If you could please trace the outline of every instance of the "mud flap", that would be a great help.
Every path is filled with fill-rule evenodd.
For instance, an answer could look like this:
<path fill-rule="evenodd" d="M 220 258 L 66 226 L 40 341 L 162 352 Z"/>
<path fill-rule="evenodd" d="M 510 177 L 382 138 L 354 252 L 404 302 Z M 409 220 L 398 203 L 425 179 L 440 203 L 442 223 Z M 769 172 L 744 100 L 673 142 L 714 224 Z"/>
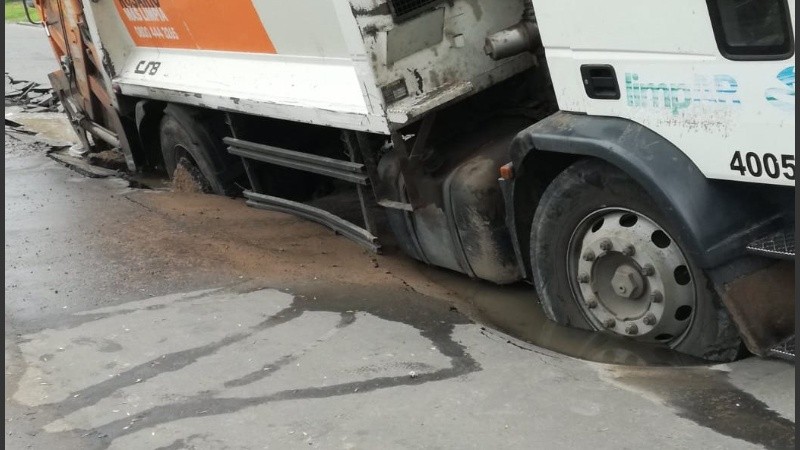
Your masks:
<path fill-rule="evenodd" d="M 795 321 L 794 289 L 795 283 L 794 262 L 778 261 L 761 258 L 746 257 L 720 268 L 709 271 L 709 276 L 728 311 L 738 328 L 744 343 L 751 352 L 760 356 L 770 356 L 771 349 L 794 335 Z"/>

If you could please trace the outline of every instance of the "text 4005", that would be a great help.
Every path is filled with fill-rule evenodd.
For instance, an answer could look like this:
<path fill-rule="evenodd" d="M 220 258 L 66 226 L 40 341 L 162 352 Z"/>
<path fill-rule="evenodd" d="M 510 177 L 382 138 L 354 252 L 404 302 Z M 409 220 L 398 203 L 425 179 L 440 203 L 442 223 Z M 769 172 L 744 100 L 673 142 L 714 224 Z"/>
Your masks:
<path fill-rule="evenodd" d="M 770 153 L 758 154 L 753 152 L 749 152 L 743 155 L 740 151 L 735 151 L 730 164 L 730 169 L 737 172 L 741 175 L 749 174 L 750 176 L 758 178 L 764 176 L 775 179 L 783 177 L 793 181 L 795 178 L 795 155 L 777 155 Z"/>

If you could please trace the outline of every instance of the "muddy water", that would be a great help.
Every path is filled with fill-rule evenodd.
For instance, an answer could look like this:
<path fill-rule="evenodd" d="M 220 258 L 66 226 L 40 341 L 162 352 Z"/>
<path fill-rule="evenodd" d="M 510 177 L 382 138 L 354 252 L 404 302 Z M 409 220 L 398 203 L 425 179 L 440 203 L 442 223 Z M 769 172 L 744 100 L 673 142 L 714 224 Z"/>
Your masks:
<path fill-rule="evenodd" d="M 687 366 L 704 364 L 704 361 L 668 349 L 639 343 L 609 335 L 564 327 L 549 321 L 544 315 L 532 286 L 522 283 L 509 286 L 498 286 L 491 283 L 468 279 L 463 276 L 442 270 L 426 270 L 425 275 L 434 282 L 453 292 L 456 297 L 463 299 L 466 313 L 478 322 L 499 330 L 525 342 L 576 358 L 603 363 L 637 366 L 655 365 L 672 366 Z"/>
<path fill-rule="evenodd" d="M 536 346 L 581 359 L 605 363 L 597 366 L 598 373 L 604 382 L 641 395 L 657 404 L 669 407 L 679 416 L 718 433 L 770 449 L 795 449 L 794 422 L 774 410 L 762 400 L 736 386 L 720 366 L 704 366 L 702 361 L 665 349 L 636 344 L 623 339 L 558 326 L 546 319 L 537 303 L 530 286 L 522 285 L 500 287 L 487 283 L 469 280 L 457 274 L 435 269 L 425 271 L 428 278 L 438 285 L 451 289 L 451 293 L 462 300 L 449 309 L 446 303 L 422 294 L 402 290 L 321 282 L 296 284 L 288 290 L 296 296 L 291 311 L 328 311 L 340 313 L 345 322 L 356 313 L 363 312 L 391 321 L 412 325 L 433 341 L 438 349 L 451 359 L 454 368 L 425 375 L 426 379 L 437 380 L 483 370 L 470 355 L 469 349 L 460 346 L 449 337 L 454 325 L 468 323 L 464 315 Z M 369 385 L 368 390 L 394 385 L 398 380 L 387 380 L 387 384 Z"/>
<path fill-rule="evenodd" d="M 584 360 L 607 364 L 644 367 L 651 366 L 666 366 L 681 367 L 702 366 L 707 362 L 668 349 L 634 342 L 623 338 L 560 326 L 547 319 L 538 303 L 533 287 L 522 283 L 510 286 L 498 286 L 490 283 L 469 279 L 462 275 L 441 269 L 424 266 L 420 264 L 418 268 L 424 276 L 448 294 L 433 297 L 415 292 L 381 288 L 357 289 L 345 284 L 323 283 L 293 283 L 288 286 L 289 291 L 304 299 L 331 307 L 338 304 L 375 314 L 375 307 L 383 315 L 388 307 L 395 319 L 404 314 L 411 318 L 420 303 L 427 303 L 429 308 L 446 308 L 450 303 L 451 318 L 464 317 L 491 330 L 496 330 L 524 342 L 558 353 Z"/>
<path fill-rule="evenodd" d="M 702 366 L 705 362 L 665 348 L 659 348 L 609 336 L 560 326 L 548 320 L 537 303 L 531 287 L 526 285 L 502 286 L 467 279 L 457 274 L 437 269 L 425 271 L 429 278 L 439 285 L 451 289 L 456 300 L 449 305 L 440 299 L 414 292 L 377 286 L 368 287 L 328 282 L 293 283 L 287 290 L 296 296 L 296 303 L 306 308 L 345 312 L 362 311 L 391 320 L 417 326 L 420 315 L 431 314 L 438 315 L 434 322 L 446 318 L 448 323 L 460 323 L 475 322 L 489 329 L 494 329 L 535 346 L 580 359 L 618 366 L 666 366 L 685 367 Z"/>
<path fill-rule="evenodd" d="M 52 141 L 67 144 L 73 144 L 78 142 L 78 138 L 68 120 L 65 114 L 48 112 L 38 113 L 19 112 L 19 108 L 9 107 L 6 111 L 5 118 L 19 123 L 23 125 L 28 129 L 37 132 L 42 137 Z"/>
<path fill-rule="evenodd" d="M 704 361 L 668 349 L 634 342 L 623 338 L 560 326 L 548 320 L 544 315 L 532 286 L 523 283 L 507 286 L 499 286 L 488 282 L 471 279 L 462 274 L 422 264 L 407 257 L 395 248 L 381 258 L 381 275 L 385 265 L 392 269 L 391 275 L 383 279 L 367 273 L 363 266 L 348 268 L 349 275 L 353 275 L 352 269 L 370 279 L 364 283 L 387 286 L 398 279 L 411 290 L 419 292 L 422 284 L 426 281 L 433 285 L 424 290 L 430 296 L 454 304 L 458 310 L 476 322 L 531 344 L 573 357 L 595 362 L 635 366 L 685 366 L 702 365 Z M 327 288 L 308 292 L 323 299 L 333 289 L 331 284 Z M 396 296 L 395 301 L 402 307 L 408 303 L 409 292 L 404 296 Z M 383 242 L 391 241 L 394 236 L 387 236 L 388 230 L 380 233 Z M 310 264 L 316 271 L 325 265 L 318 262 Z M 336 275 L 327 273 L 325 268 L 320 279 Z M 346 252 L 331 252 L 347 259 Z M 333 208 L 346 202 L 325 205 Z M 245 211 L 238 210 L 229 213 L 239 215 Z M 264 242 L 275 239 L 266 235 Z M 298 255 L 297 261 L 309 260 Z M 210 201 L 214 197 L 200 196 Z M 243 206 L 235 203 L 235 209 Z"/>
<path fill-rule="evenodd" d="M 675 409 L 678 415 L 722 434 L 772 449 L 795 449 L 795 423 L 779 414 L 753 395 L 738 388 L 731 383 L 726 372 L 697 368 L 664 369 L 615 367 L 608 369 L 606 379 L 610 382 L 628 390 L 636 391 L 657 397 L 660 402 Z"/>
<path fill-rule="evenodd" d="M 562 327 L 547 320 L 543 314 L 532 287 L 525 284 L 502 286 L 470 279 L 463 275 L 441 269 L 429 267 L 413 261 L 395 251 L 389 258 L 395 259 L 394 266 L 404 266 L 402 270 L 385 279 L 375 278 L 374 284 L 384 284 L 394 276 L 413 289 L 426 279 L 439 287 L 438 291 L 448 293 L 436 296 L 454 304 L 460 311 L 475 321 L 508 334 L 528 343 L 570 356 L 596 362 L 636 366 L 656 365 L 681 366 L 703 364 L 700 360 L 663 348 L 658 348 L 607 335 Z M 235 241 L 244 241 L 245 237 L 230 230 L 254 225 L 241 202 L 226 202 L 218 197 L 201 196 L 195 202 L 204 206 L 214 205 L 218 210 L 229 210 L 230 217 L 240 217 L 227 225 L 189 222 L 181 224 L 185 228 L 198 226 L 198 232 L 214 233 L 216 225 Z M 6 116 L 51 139 L 74 141 L 74 133 L 63 115 L 50 113 L 28 114 L 12 114 Z M 188 212 L 187 199 L 173 193 L 165 193 L 161 205 L 155 205 L 158 210 L 183 210 L 182 217 Z M 131 187 L 146 187 L 163 191 L 168 185 L 163 178 L 139 174 L 132 181 Z M 263 237 L 257 241 L 265 243 L 277 238 L 261 228 L 260 235 L 251 230 L 244 234 Z M 241 263 L 242 256 L 228 250 L 234 267 Z M 252 257 L 260 261 L 266 255 L 252 248 L 255 252 Z M 343 269 L 364 271 L 362 266 L 347 267 L 342 263 Z M 395 298 L 398 305 L 405 305 L 409 298 Z M 318 261 L 313 266 L 316 271 L 325 266 Z M 350 259 L 343 248 L 341 258 Z M 309 259 L 301 255 L 297 255 L 297 261 Z M 209 241 L 216 244 L 219 239 L 213 236 Z M 306 266 L 288 261 L 286 265 Z M 321 298 L 325 293 L 324 289 L 317 293 Z M 282 238 L 292 240 L 295 236 L 289 235 Z M 260 211 L 258 217 L 263 219 L 264 213 Z M 256 271 L 263 273 L 263 269 L 256 267 Z M 355 259 L 362 260 L 363 254 Z"/>

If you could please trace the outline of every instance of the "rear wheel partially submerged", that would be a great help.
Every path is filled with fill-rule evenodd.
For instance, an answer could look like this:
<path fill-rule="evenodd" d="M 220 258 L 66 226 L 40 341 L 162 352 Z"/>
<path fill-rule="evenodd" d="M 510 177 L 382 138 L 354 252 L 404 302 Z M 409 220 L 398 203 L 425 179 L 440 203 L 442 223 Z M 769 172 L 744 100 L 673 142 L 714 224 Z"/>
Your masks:
<path fill-rule="evenodd" d="M 221 139 L 214 131 L 214 123 L 200 111 L 175 105 L 168 105 L 160 122 L 160 144 L 165 168 L 170 178 L 181 187 L 196 185 L 200 190 L 220 195 L 231 195 L 238 192 L 234 181 L 244 173 L 240 160 L 228 154 Z"/>
<path fill-rule="evenodd" d="M 203 193 L 213 193 L 213 188 L 207 179 L 188 153 L 184 153 L 179 159 L 172 174 L 172 182 L 173 190 L 180 192 Z"/>

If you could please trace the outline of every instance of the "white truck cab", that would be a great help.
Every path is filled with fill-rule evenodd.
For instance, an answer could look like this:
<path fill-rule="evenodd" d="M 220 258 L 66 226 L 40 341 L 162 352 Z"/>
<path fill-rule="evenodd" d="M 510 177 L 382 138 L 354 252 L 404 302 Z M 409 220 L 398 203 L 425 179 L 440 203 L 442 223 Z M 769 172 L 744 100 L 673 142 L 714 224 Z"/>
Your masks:
<path fill-rule="evenodd" d="M 794 3 L 780 0 L 712 0 L 705 2 L 687 0 L 668 2 L 613 0 L 590 6 L 579 0 L 553 1 L 535 1 L 538 22 L 560 110 L 600 116 L 624 117 L 648 127 L 680 148 L 707 178 L 793 186 L 795 177 Z"/>

